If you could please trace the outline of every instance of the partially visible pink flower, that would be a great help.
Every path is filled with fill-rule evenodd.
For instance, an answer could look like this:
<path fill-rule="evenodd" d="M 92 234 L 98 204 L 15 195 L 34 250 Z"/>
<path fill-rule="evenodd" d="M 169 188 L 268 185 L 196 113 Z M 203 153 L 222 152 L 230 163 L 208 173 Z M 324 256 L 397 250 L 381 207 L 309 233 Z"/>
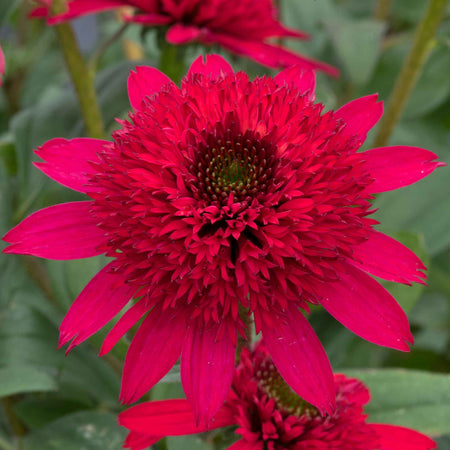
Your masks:
<path fill-rule="evenodd" d="M 232 387 L 225 403 L 218 412 L 209 429 L 215 429 L 232 425 L 238 425 L 236 432 L 241 438 L 227 450 L 424 450 L 436 448 L 436 443 L 426 436 L 408 428 L 392 425 L 370 423 L 370 419 L 364 413 L 363 408 L 370 400 L 370 392 L 359 380 L 336 374 L 334 378 L 336 393 L 336 409 L 333 414 L 321 416 L 318 411 L 295 394 L 280 376 L 264 346 L 260 344 L 255 351 L 249 352 L 247 348 L 242 351 L 240 364 L 235 371 Z M 196 425 L 190 406 L 186 400 L 178 399 L 143 403 L 133 407 L 119 415 L 119 423 L 130 431 L 123 446 L 135 450 L 142 450 L 165 436 L 187 435 L 206 431 L 205 427 Z"/>
<path fill-rule="evenodd" d="M 276 68 L 299 64 L 305 69 L 315 69 L 322 70 L 333 76 L 339 75 L 337 69 L 324 63 L 293 52 L 279 45 L 269 43 L 268 39 L 285 37 L 301 39 L 307 38 L 307 34 L 283 26 L 276 18 L 277 11 L 271 0 L 75 0 L 70 0 L 66 13 L 48 18 L 48 24 L 56 24 L 82 16 L 125 6 L 136 7 L 136 14 L 127 20 L 149 26 L 168 26 L 166 37 L 167 41 L 173 44 L 183 44 L 194 41 L 208 45 L 217 44 L 233 52 L 250 58 L 265 66 Z M 49 17 L 49 0 L 40 0 L 42 6 L 31 14 L 36 17 Z"/>
<path fill-rule="evenodd" d="M 5 70 L 5 61 L 3 52 L 1 47 L 0 45 L 0 87 L 2 84 L 2 78 L 1 76 L 4 74 Z"/>
<path fill-rule="evenodd" d="M 224 59 L 216 55 L 195 61 L 179 87 L 155 68 L 138 67 L 128 80 L 129 95 L 134 111 L 113 136 L 113 142 L 90 139 L 52 139 L 36 151 L 43 160 L 36 167 L 63 185 L 89 195 L 89 200 L 52 206 L 34 213 L 5 235 L 4 240 L 12 244 L 3 251 L 62 260 L 105 254 L 112 259 L 91 281 L 73 303 L 60 328 L 60 346 L 70 342 L 69 350 L 95 333 L 123 309 L 132 298 L 137 299 L 106 337 L 100 354 L 106 354 L 133 325 L 146 316 L 133 339 L 125 361 L 121 395 L 123 402 L 135 401 L 164 376 L 180 357 L 183 388 L 198 420 L 209 422 L 226 398 L 233 377 L 236 337 L 245 328 L 238 311 L 251 313 L 279 372 L 294 391 L 308 402 L 331 414 L 335 406 L 333 374 L 323 347 L 300 309 L 308 312 L 308 303 L 321 304 L 349 329 L 371 342 L 407 352 L 413 340 L 406 315 L 392 296 L 366 272 L 385 279 L 407 284 L 424 281 L 424 265 L 409 249 L 372 228 L 377 222 L 371 218 L 373 194 L 406 186 L 428 176 L 439 164 L 434 153 L 420 148 L 397 146 L 358 152 L 368 133 L 382 115 L 382 105 L 374 95 L 355 100 L 336 111 L 323 112 L 323 106 L 314 102 L 314 74 L 294 67 L 272 77 L 250 79 L 244 72 L 235 73 Z"/>

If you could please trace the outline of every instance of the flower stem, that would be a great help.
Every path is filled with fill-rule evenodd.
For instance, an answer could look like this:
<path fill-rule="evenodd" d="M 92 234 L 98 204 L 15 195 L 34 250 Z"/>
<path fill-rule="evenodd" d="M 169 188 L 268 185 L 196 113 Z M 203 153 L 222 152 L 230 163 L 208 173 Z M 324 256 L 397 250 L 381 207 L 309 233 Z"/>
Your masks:
<path fill-rule="evenodd" d="M 392 7 L 393 1 L 394 0 L 378 0 L 375 12 L 375 18 L 378 20 L 382 21 L 386 21 L 388 18 Z"/>
<path fill-rule="evenodd" d="M 75 35 L 71 26 L 68 22 L 55 26 L 58 35 L 65 61 L 75 88 L 88 136 L 95 138 L 104 138 L 104 126 L 94 86 L 94 73 L 89 69 L 84 61 L 77 43 Z M 65 0 L 53 0 L 53 4 L 52 13 L 56 15 L 66 11 Z"/>
<path fill-rule="evenodd" d="M 166 42 L 162 45 L 160 58 L 160 62 L 159 66 L 160 70 L 176 83 L 180 82 L 185 69 L 184 60 L 184 50 L 181 46 L 173 45 Z"/>
<path fill-rule="evenodd" d="M 379 130 L 375 140 L 375 147 L 383 146 L 387 144 L 396 124 L 399 119 L 409 97 L 421 73 L 425 63 L 430 53 L 436 42 L 434 36 L 443 17 L 447 0 L 430 0 L 427 7 L 425 14 L 416 31 L 412 47 L 405 61 L 389 99 L 386 111 L 381 121 Z"/>

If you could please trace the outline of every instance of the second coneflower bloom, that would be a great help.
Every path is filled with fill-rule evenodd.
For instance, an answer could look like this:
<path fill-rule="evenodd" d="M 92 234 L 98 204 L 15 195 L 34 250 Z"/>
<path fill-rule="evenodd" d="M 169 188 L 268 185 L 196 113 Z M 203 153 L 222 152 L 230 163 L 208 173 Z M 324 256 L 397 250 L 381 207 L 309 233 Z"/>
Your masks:
<path fill-rule="evenodd" d="M 306 39 L 308 34 L 284 26 L 277 18 L 278 12 L 272 0 L 106 0 L 70 0 L 67 4 L 67 12 L 56 16 L 50 16 L 50 0 L 36 0 L 44 6 L 33 10 L 32 17 L 47 17 L 48 24 L 56 24 L 88 14 L 124 7 L 133 7 L 135 14 L 125 19 L 149 27 L 167 27 L 165 37 L 168 42 L 175 45 L 197 42 L 206 45 L 218 45 L 234 53 L 250 58 L 263 65 L 274 68 L 287 67 L 298 63 L 305 69 L 315 69 L 324 71 L 333 76 L 338 76 L 338 70 L 327 64 L 293 52 L 283 46 L 270 42 L 275 38 L 285 38 Z"/>
<path fill-rule="evenodd" d="M 363 338 L 380 345 L 406 351 L 412 338 L 406 316 L 392 296 L 366 272 L 399 283 L 422 282 L 424 266 L 410 250 L 391 238 L 372 229 L 376 221 L 370 218 L 372 194 L 402 187 L 424 178 L 438 166 L 435 154 L 420 148 L 398 146 L 357 152 L 383 111 L 375 95 L 352 101 L 335 112 L 323 113 L 323 106 L 314 102 L 314 75 L 294 67 L 275 76 L 251 79 L 243 72 L 234 73 L 228 62 L 215 55 L 195 61 L 179 87 L 155 68 L 140 67 L 130 76 L 128 89 L 134 111 L 113 136 L 113 142 L 92 139 L 50 140 L 36 152 L 45 162 L 35 164 L 46 174 L 65 186 L 87 194 L 91 199 L 48 207 L 29 216 L 3 238 L 11 244 L 5 251 L 63 260 L 106 254 L 112 261 L 92 279 L 72 305 L 61 326 L 60 345 L 77 346 L 119 313 L 132 299 L 136 300 L 106 337 L 101 353 L 105 355 L 132 326 L 145 316 L 129 348 L 124 367 L 121 400 L 134 402 L 163 377 L 181 356 L 181 381 L 197 420 L 208 422 L 224 402 L 232 382 L 237 334 L 244 334 L 243 311 L 254 316 L 257 333 L 261 332 L 278 371 L 297 394 L 323 412 L 331 413 L 335 406 L 335 383 L 326 354 L 301 310 L 308 311 L 308 303 L 322 304 L 334 317 Z"/>

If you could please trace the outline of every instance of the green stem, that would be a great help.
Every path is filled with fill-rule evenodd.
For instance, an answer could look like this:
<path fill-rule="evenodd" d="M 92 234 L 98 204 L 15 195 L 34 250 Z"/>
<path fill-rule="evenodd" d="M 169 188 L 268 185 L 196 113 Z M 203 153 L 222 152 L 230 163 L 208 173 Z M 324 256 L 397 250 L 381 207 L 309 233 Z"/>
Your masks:
<path fill-rule="evenodd" d="M 87 133 L 90 137 L 103 139 L 105 134 L 104 127 L 94 85 L 94 73 L 89 69 L 84 61 L 77 43 L 75 35 L 71 26 L 68 22 L 55 26 L 59 38 L 64 58 L 74 85 L 79 102 Z M 56 15 L 66 11 L 65 0 L 53 0 L 53 4 L 52 13 Z"/>
<path fill-rule="evenodd" d="M 129 23 L 123 23 L 118 30 L 103 43 L 100 46 L 95 52 L 90 59 L 89 63 L 89 67 L 93 72 L 97 68 L 98 62 L 100 58 L 111 45 L 121 37 L 129 26 Z"/>
<path fill-rule="evenodd" d="M 181 46 L 173 45 L 165 42 L 162 46 L 160 58 L 160 62 L 159 66 L 160 70 L 176 83 L 180 82 L 185 70 L 184 57 L 184 48 Z"/>
<path fill-rule="evenodd" d="M 390 14 L 392 8 L 393 0 L 378 0 L 375 12 L 375 18 L 378 20 L 382 21 L 386 21 L 388 18 Z"/>
<path fill-rule="evenodd" d="M 5 414 L 7 418 L 12 431 L 15 437 L 21 437 L 25 435 L 26 431 L 25 427 L 16 415 L 14 411 L 14 407 L 15 401 L 13 397 L 9 396 L 10 397 L 4 397 L 1 399 L 4 409 Z"/>
<path fill-rule="evenodd" d="M 375 140 L 375 147 L 385 146 L 388 143 L 389 139 L 413 89 L 421 73 L 425 63 L 435 43 L 434 37 L 444 14 L 447 0 L 430 0 L 425 14 L 416 31 L 412 47 L 405 61 L 389 99 L 388 104 Z"/>

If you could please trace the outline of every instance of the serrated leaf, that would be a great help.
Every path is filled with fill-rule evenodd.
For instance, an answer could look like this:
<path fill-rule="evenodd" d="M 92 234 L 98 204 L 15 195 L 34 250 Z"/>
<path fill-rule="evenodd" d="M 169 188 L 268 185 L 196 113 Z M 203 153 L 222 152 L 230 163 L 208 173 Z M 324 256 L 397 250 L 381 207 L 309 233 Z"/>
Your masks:
<path fill-rule="evenodd" d="M 40 370 L 33 366 L 27 365 L 22 365 L 20 366 L 13 366 L 0 368 L 0 397 L 8 396 L 20 393 L 31 392 L 53 391 L 57 389 L 57 385 L 54 379 L 44 371 Z"/>

